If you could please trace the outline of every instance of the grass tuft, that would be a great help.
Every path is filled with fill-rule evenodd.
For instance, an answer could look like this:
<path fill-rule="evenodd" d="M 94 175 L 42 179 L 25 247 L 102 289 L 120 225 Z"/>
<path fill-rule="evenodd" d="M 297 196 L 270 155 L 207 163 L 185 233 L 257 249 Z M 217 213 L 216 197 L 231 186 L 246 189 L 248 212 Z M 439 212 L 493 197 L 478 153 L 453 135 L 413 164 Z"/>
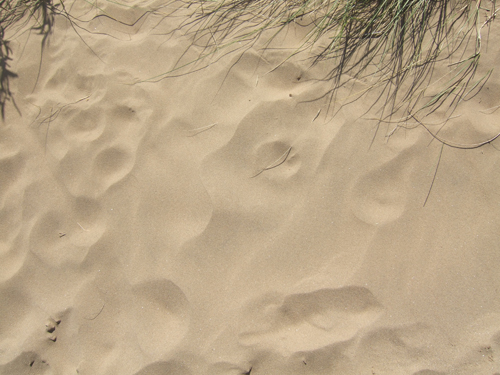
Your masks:
<path fill-rule="evenodd" d="M 60 9 L 61 3 L 56 3 L 52 0 L 0 0 L 0 111 L 3 120 L 5 117 L 5 106 L 8 101 L 12 101 L 15 104 L 10 87 L 10 79 L 17 77 L 17 74 L 10 69 L 10 64 L 12 51 L 9 45 L 10 41 L 6 39 L 8 34 L 12 36 L 16 35 L 16 31 L 28 28 L 43 36 L 42 41 L 42 50 L 53 30 L 55 15 L 61 13 Z"/>
<path fill-rule="evenodd" d="M 185 73 L 185 68 L 217 56 L 223 51 L 245 51 L 258 44 L 265 51 L 280 33 L 287 32 L 291 26 L 304 29 L 302 41 L 277 68 L 289 58 L 302 54 L 311 67 L 321 64 L 328 67 L 324 76 L 318 78 L 331 83 L 331 88 L 325 95 L 331 98 L 330 103 L 337 103 L 336 96 L 341 86 L 361 81 L 366 87 L 351 97 L 356 99 L 376 88 L 378 95 L 373 104 L 383 102 L 379 120 L 388 121 L 397 113 L 403 119 L 423 118 L 447 103 L 450 109 L 476 94 L 483 86 L 492 71 L 475 78 L 482 51 L 482 32 L 496 17 L 496 0 L 232 0 L 166 0 L 161 9 L 175 9 L 166 18 L 180 14 L 184 20 L 179 29 L 192 37 L 192 47 L 198 51 L 198 57 L 187 61 L 188 50 L 174 68 L 158 76 L 146 80 L 152 82 Z M 9 67 L 12 53 L 7 35 L 15 35 L 17 30 L 30 30 L 42 35 L 42 52 L 53 29 L 56 15 L 63 15 L 78 34 L 77 20 L 67 13 L 63 0 L 0 0 L 0 110 L 3 118 L 6 102 L 13 101 L 9 80 L 17 76 Z M 437 63 L 447 68 L 437 80 L 433 75 Z M 114 18 L 102 11 L 97 17 L 106 17 L 125 25 L 130 25 Z M 137 22 L 153 11 L 147 11 Z"/>
<path fill-rule="evenodd" d="M 429 114 L 435 111 L 446 102 L 451 108 L 478 91 L 487 79 L 489 73 L 475 80 L 482 44 L 481 31 L 496 18 L 496 0 L 257 0 L 173 0 L 190 11 L 188 20 L 180 27 L 193 36 L 193 46 L 202 46 L 202 51 L 194 63 L 209 57 L 230 46 L 239 45 L 243 48 L 253 45 L 264 36 L 264 46 L 268 46 L 279 33 L 285 32 L 291 23 L 308 29 L 300 47 L 290 53 L 289 58 L 305 51 L 309 53 L 310 67 L 325 62 L 331 67 L 322 79 L 332 82 L 332 87 L 328 94 L 333 99 L 339 87 L 349 81 L 360 80 L 372 82 L 366 91 L 376 87 L 381 88 L 381 93 L 377 100 L 382 100 L 386 118 L 405 110 L 408 119 L 422 112 Z M 436 63 L 448 61 L 449 73 L 440 79 L 443 89 L 429 98 L 424 95 L 432 81 L 432 74 Z M 167 78 L 176 68 L 154 79 Z M 482 22 L 480 14 L 486 15 Z"/>

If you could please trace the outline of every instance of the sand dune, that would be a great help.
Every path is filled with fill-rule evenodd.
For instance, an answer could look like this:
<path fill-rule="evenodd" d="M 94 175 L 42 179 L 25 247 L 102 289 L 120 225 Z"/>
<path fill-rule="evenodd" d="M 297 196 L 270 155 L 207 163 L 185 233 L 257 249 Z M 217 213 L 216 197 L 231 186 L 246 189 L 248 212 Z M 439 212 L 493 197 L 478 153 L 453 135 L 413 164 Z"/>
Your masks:
<path fill-rule="evenodd" d="M 362 81 L 338 90 L 337 101 L 346 98 L 345 105 L 329 107 L 328 97 L 314 101 L 331 88 L 330 82 L 314 80 L 326 69 L 322 64 L 312 69 L 299 57 L 286 60 L 290 50 L 271 48 L 263 53 L 259 45 L 187 67 L 174 77 L 159 79 L 179 61 L 191 61 L 197 50 L 184 54 L 191 40 L 174 31 L 183 17 L 167 17 L 161 1 L 128 3 L 128 8 L 107 1 L 101 8 L 124 23 L 104 17 L 92 18 L 97 11 L 90 3 L 75 1 L 70 13 L 90 20 L 82 30 L 59 15 L 42 55 L 40 34 L 20 33 L 12 40 L 13 56 L 11 67 L 19 76 L 10 82 L 17 108 L 8 102 L 0 134 L 0 374 L 242 375 L 327 374 L 500 375 L 500 207 L 499 140 L 476 147 L 451 147 L 483 143 L 500 132 L 500 74 L 495 70 L 480 94 L 458 106 L 454 118 L 443 127 L 444 109 L 432 114 L 426 127 L 414 122 L 407 128 L 378 122 L 369 101 L 379 95 L 376 90 L 349 103 L 354 91 L 370 84 Z M 478 75 L 499 64 L 498 25 L 494 24 Z M 293 46 L 300 42 L 302 28 L 293 25 L 276 45 Z M 141 18 L 147 8 L 158 10 Z"/>

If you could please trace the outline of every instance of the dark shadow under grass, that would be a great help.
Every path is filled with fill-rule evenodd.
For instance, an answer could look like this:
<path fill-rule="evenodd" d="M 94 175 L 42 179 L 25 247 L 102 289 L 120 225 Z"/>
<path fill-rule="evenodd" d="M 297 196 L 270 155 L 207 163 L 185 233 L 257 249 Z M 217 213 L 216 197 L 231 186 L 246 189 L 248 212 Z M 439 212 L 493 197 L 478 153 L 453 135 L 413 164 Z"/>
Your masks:
<path fill-rule="evenodd" d="M 0 25 L 0 112 L 3 120 L 5 116 L 5 106 L 6 102 L 12 99 L 12 93 L 10 89 L 10 79 L 17 77 L 17 74 L 10 70 L 9 63 L 11 59 L 10 55 L 12 51 L 9 45 L 9 41 L 4 40 L 4 30 Z"/>
<path fill-rule="evenodd" d="M 56 3 L 52 0 L 1 0 L 0 5 L 0 108 L 2 119 L 5 119 L 5 106 L 8 101 L 15 103 L 10 87 L 10 80 L 18 75 L 10 69 L 9 61 L 11 61 L 12 50 L 7 39 L 7 34 L 15 36 L 19 30 L 23 30 L 27 28 L 38 33 L 43 36 L 42 41 L 42 52 L 53 29 L 56 14 L 61 14 L 62 3 Z"/>

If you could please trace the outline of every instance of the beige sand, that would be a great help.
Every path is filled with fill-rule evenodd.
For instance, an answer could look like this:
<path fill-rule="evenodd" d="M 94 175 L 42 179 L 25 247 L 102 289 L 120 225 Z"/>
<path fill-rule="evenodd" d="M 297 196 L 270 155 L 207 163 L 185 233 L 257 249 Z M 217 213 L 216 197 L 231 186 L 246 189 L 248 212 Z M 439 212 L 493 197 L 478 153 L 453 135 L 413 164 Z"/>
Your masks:
<path fill-rule="evenodd" d="M 163 375 L 436 374 L 491 375 L 500 373 L 500 140 L 474 149 L 445 148 L 421 126 L 403 129 L 369 119 L 367 98 L 346 105 L 333 117 L 327 113 L 327 100 L 303 102 L 329 90 L 329 84 L 308 80 L 315 75 L 304 62 L 294 58 L 268 74 L 290 51 L 272 48 L 263 57 L 257 46 L 241 56 L 233 53 L 197 72 L 152 83 L 130 84 L 168 72 L 190 43 L 178 33 L 166 36 L 179 20 L 152 15 L 130 27 L 100 17 L 77 31 L 61 16 L 44 50 L 39 78 L 41 35 L 22 33 L 12 43 L 14 54 L 12 68 L 19 76 L 11 82 L 19 112 L 9 103 L 0 130 L 0 374 Z M 481 143 L 500 131 L 500 71 L 495 71 L 480 94 L 459 106 L 453 119 L 438 133 L 446 141 L 463 144 Z M 494 23 L 479 73 L 500 64 L 500 27 Z M 129 10 L 106 2 L 103 9 L 129 23 L 141 15 L 150 3 Z M 71 14 L 92 16 L 97 11 L 84 1 L 74 4 Z M 300 39 L 299 27 L 278 43 L 293 47 Z M 338 97 L 347 98 L 351 92 L 346 88 Z M 431 119 L 442 122 L 443 112 Z"/>

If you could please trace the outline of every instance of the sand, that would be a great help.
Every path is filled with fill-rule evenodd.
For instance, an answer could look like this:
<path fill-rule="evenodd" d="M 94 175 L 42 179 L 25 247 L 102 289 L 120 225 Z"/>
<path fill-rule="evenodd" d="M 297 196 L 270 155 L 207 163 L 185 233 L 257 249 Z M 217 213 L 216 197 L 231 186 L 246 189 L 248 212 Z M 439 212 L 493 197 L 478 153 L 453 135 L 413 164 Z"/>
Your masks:
<path fill-rule="evenodd" d="M 312 80 L 317 72 L 300 59 L 291 59 L 270 72 L 286 58 L 288 49 L 270 49 L 263 55 L 258 46 L 188 66 L 175 77 L 160 79 L 180 58 L 187 62 L 197 54 L 196 48 L 183 57 L 191 36 L 172 31 L 182 19 L 162 18 L 166 8 L 129 27 L 100 16 L 78 28 L 59 15 L 42 55 L 42 37 L 34 32 L 18 33 L 12 41 L 11 69 L 19 75 L 10 82 L 17 108 L 8 102 L 0 133 L 0 374 L 161 375 L 292 375 L 327 374 L 500 375 L 500 140 L 471 149 L 449 147 L 431 136 L 439 127 L 414 124 L 405 128 L 373 120 L 366 97 L 329 112 L 327 99 L 313 101 L 332 86 Z M 453 118 L 439 132 L 442 141 L 473 146 L 500 133 L 500 71 L 494 70 L 482 92 L 458 106 Z M 128 8 L 104 1 L 100 7 L 129 24 L 160 3 L 151 1 Z M 500 26 L 494 23 L 478 74 L 500 64 Z M 99 11 L 88 2 L 76 1 L 70 14 L 90 20 Z M 297 45 L 301 36 L 301 27 L 290 25 L 291 31 L 275 42 L 283 47 Z M 429 121 L 442 122 L 445 114 L 438 111 Z M 339 91 L 339 98 L 348 98 L 351 92 L 348 87 Z"/>

